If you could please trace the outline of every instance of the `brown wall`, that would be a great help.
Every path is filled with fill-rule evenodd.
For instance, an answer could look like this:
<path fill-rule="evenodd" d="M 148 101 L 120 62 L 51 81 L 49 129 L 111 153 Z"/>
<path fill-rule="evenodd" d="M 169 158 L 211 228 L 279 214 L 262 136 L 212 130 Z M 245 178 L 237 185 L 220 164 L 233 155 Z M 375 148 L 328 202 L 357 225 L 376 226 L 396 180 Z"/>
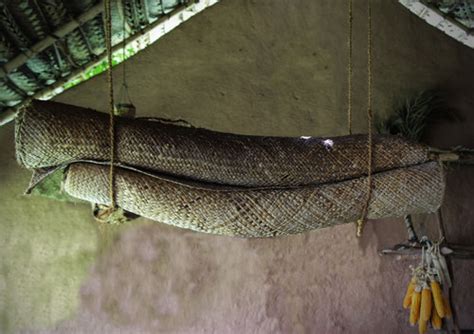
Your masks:
<path fill-rule="evenodd" d="M 417 332 L 408 327 L 408 314 L 400 306 L 409 275 L 408 265 L 417 263 L 415 259 L 379 257 L 378 249 L 403 241 L 405 235 L 402 223 L 397 219 L 369 222 L 362 240 L 355 240 L 353 225 L 347 225 L 274 240 L 247 240 L 205 235 L 141 220 L 122 230 L 115 242 L 100 255 L 96 254 L 97 239 L 88 206 L 59 203 L 40 198 L 27 198 L 20 195 L 28 182 L 29 173 L 19 168 L 14 161 L 12 124 L 0 130 L 0 220 L 1 224 L 0 329 L 6 332 L 28 327 L 32 332 L 83 333 L 404 333 Z M 346 132 L 346 1 L 275 0 L 225 0 L 189 21 L 127 63 L 130 93 L 140 115 L 185 119 L 197 126 L 238 133 L 269 135 L 338 135 Z M 373 0 L 374 56 L 374 110 L 379 115 L 387 115 L 396 103 L 423 89 L 442 86 L 449 94 L 449 102 L 463 118 L 463 122 L 437 123 L 432 126 L 429 140 L 439 146 L 474 145 L 473 50 L 458 43 L 416 17 L 393 0 Z M 444 208 L 449 240 L 465 243 L 474 243 L 472 195 L 474 176 L 472 166 L 450 171 Z M 365 132 L 366 70 L 366 1 L 355 0 L 354 124 L 357 132 Z M 454 300 L 461 327 L 474 328 L 474 264 L 457 260 L 454 264 Z M 106 111 L 107 102 L 106 83 L 103 74 L 59 96 L 56 100 Z M 426 230 L 434 230 L 433 217 L 418 217 Z"/>

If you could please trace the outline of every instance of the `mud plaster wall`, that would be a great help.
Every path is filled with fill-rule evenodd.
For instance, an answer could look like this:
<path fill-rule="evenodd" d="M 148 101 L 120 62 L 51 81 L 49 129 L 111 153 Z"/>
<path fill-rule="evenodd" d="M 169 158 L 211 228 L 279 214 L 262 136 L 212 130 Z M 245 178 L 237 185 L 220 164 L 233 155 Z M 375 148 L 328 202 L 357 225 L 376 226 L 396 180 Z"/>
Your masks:
<path fill-rule="evenodd" d="M 354 226 L 348 225 L 275 240 L 245 240 L 199 234 L 142 220 L 122 229 L 109 247 L 99 254 L 96 229 L 90 218 L 88 205 L 74 205 L 21 196 L 30 175 L 14 161 L 13 125 L 0 129 L 0 259 L 0 332 L 62 333 L 409 333 L 407 314 L 400 306 L 408 275 L 408 265 L 417 263 L 414 259 L 381 258 L 376 250 L 404 240 L 404 228 L 398 219 L 369 222 L 362 241 L 354 239 Z M 189 21 L 127 63 L 130 93 L 140 115 L 185 119 L 195 125 L 223 131 L 253 134 L 326 136 L 345 134 L 346 62 L 346 1 L 284 0 L 226 0 Z M 474 147 L 473 52 L 414 16 L 393 0 L 373 0 L 374 32 L 374 110 L 379 115 L 386 115 L 398 101 L 420 90 L 436 86 L 449 92 L 449 102 L 463 118 L 463 122 L 438 122 L 430 128 L 429 142 L 439 146 L 462 145 Z M 450 171 L 443 212 L 448 226 L 447 235 L 452 242 L 474 243 L 473 168 L 465 167 Z M 354 122 L 357 132 L 365 132 L 366 60 L 365 1 L 355 0 Z M 474 329 L 474 264 L 457 260 L 454 264 L 454 300 L 461 327 Z M 105 76 L 99 76 L 59 96 L 58 101 L 105 110 L 107 105 Z M 432 217 L 418 217 L 421 227 L 430 233 L 434 230 Z"/>

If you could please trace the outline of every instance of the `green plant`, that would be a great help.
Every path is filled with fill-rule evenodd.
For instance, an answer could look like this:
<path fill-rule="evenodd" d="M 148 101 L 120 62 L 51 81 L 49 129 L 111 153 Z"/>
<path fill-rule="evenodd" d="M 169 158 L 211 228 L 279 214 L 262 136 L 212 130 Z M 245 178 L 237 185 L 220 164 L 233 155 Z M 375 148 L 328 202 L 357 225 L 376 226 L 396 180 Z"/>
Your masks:
<path fill-rule="evenodd" d="M 395 113 L 385 120 L 378 121 L 376 125 L 377 131 L 382 134 L 402 135 L 402 136 L 415 141 L 421 141 L 422 138 L 427 125 L 429 121 L 436 117 L 442 116 L 446 110 L 442 96 L 440 92 L 436 90 L 428 90 L 420 93 L 414 97 L 406 100 L 403 104 L 396 109 Z"/>

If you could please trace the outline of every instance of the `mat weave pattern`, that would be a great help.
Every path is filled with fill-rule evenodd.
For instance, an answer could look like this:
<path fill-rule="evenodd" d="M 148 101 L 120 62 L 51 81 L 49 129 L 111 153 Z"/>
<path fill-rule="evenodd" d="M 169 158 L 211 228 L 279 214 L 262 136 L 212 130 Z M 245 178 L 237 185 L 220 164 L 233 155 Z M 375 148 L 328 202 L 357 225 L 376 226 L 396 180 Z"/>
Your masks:
<path fill-rule="evenodd" d="M 117 167 L 116 182 L 117 204 L 124 209 L 154 220 L 176 226 L 202 232 L 239 237 L 272 237 L 302 232 L 355 221 L 360 216 L 360 209 L 366 198 L 365 178 L 360 178 L 322 185 L 308 186 L 291 189 L 268 189 L 252 190 L 248 189 L 218 190 L 192 187 Z M 372 219 L 387 217 L 397 217 L 415 213 L 433 212 L 440 206 L 444 189 L 444 179 L 441 165 L 435 162 L 429 162 L 414 166 L 374 174 L 373 194 L 369 207 L 368 217 Z M 64 184 L 65 191 L 72 196 L 95 203 L 105 204 L 109 201 L 107 191 L 108 170 L 107 166 L 83 163 L 70 164 Z"/>
<path fill-rule="evenodd" d="M 249 136 L 221 133 L 198 128 L 184 127 L 155 121 L 118 119 L 116 125 L 117 161 L 126 165 L 192 180 L 232 186 L 260 187 L 267 186 L 291 186 L 317 184 L 340 181 L 367 175 L 367 135 L 357 135 L 329 138 L 298 138 Z M 17 117 L 16 134 L 17 159 L 24 166 L 31 169 L 50 167 L 81 160 L 109 161 L 108 119 L 106 114 L 86 109 L 49 101 L 35 101 Z M 427 147 L 393 136 L 375 136 L 373 172 L 378 172 L 422 163 L 428 160 Z"/>

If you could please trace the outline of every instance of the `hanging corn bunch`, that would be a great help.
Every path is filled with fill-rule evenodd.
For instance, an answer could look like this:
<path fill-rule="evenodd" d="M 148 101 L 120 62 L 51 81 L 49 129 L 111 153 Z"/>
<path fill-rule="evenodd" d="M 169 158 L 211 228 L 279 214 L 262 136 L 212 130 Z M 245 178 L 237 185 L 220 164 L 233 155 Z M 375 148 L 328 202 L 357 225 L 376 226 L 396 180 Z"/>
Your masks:
<path fill-rule="evenodd" d="M 443 296 L 442 286 L 451 287 L 451 280 L 444 256 L 441 254 L 439 246 L 440 242 L 435 243 L 430 243 L 422 248 L 422 259 L 420 265 L 415 268 L 411 268 L 413 273 L 403 300 L 403 308 L 410 309 L 409 322 L 412 326 L 418 324 L 418 329 L 420 334 L 426 333 L 429 322 L 434 330 L 440 330 L 442 327 L 442 319 L 451 317 L 451 309 L 447 298 Z"/>

